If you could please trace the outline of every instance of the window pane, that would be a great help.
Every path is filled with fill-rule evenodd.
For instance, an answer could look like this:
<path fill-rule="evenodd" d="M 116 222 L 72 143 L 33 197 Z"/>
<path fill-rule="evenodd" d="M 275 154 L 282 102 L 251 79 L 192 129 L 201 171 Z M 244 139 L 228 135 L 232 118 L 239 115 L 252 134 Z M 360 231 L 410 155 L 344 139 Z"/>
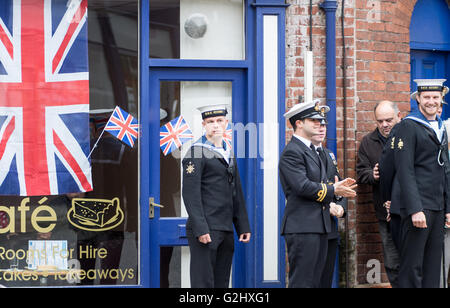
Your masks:
<path fill-rule="evenodd" d="M 181 150 L 175 150 L 166 156 L 160 150 L 160 202 L 165 207 L 160 209 L 161 218 L 172 217 L 188 217 L 187 212 L 181 197 L 182 177 L 181 160 L 188 148 L 204 134 L 201 115 L 197 108 L 205 105 L 226 104 L 228 109 L 227 118 L 231 124 L 232 116 L 232 82 L 204 81 L 162 81 L 160 85 L 160 122 L 161 126 L 182 115 L 191 129 L 194 136 L 193 140 L 182 145 Z M 190 287 L 189 268 L 190 256 L 189 247 L 160 247 L 160 287 L 180 287 L 185 288 Z"/>
<path fill-rule="evenodd" d="M 188 59 L 245 60 L 245 26 L 244 0 L 239 0 L 150 0 L 150 58 Z"/>
<path fill-rule="evenodd" d="M 138 204 L 138 145 L 128 147 L 105 132 L 91 156 L 93 191 L 80 194 L 24 197 L 12 196 L 0 196 L 0 285 L 11 286 L 56 286 L 138 284 L 139 215 Z M 118 106 L 138 118 L 138 0 L 88 0 L 88 37 L 91 147 L 93 147 L 114 107 Z"/>
<path fill-rule="evenodd" d="M 232 105 L 231 107 L 232 93 L 232 82 L 204 81 L 165 81 L 160 83 L 160 92 L 161 126 L 182 115 L 189 126 L 194 136 L 193 140 L 182 145 L 180 149 L 175 150 L 166 156 L 160 150 L 160 185 L 161 189 L 160 194 L 160 202 L 165 207 L 160 209 L 160 213 L 161 217 L 188 217 L 181 199 L 181 159 L 192 144 L 204 134 L 201 115 L 197 108 L 202 106 L 219 104 L 223 104 L 227 105 L 228 113 L 227 118 L 231 124 Z"/>

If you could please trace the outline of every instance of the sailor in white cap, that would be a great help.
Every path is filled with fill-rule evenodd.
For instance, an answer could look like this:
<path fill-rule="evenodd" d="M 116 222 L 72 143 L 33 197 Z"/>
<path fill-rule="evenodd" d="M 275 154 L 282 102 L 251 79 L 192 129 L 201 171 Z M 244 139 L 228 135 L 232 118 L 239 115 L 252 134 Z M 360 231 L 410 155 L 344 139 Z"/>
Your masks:
<path fill-rule="evenodd" d="M 415 79 L 414 81 L 417 85 L 417 90 L 413 92 L 410 96 L 411 96 L 411 99 L 418 101 L 419 97 L 418 93 L 419 94 L 422 92 L 441 92 L 442 96 L 442 99 L 449 91 L 449 87 L 445 86 L 444 83 L 447 79 Z M 443 101 L 443 99 L 440 100 Z"/>
<path fill-rule="evenodd" d="M 226 116 L 228 112 L 225 105 L 212 105 L 198 108 L 202 116 L 205 135 L 195 142 L 186 155 L 182 162 L 183 168 L 183 182 L 182 193 L 185 206 L 189 216 L 186 225 L 187 236 L 191 254 L 190 269 L 191 287 L 198 288 L 228 288 L 234 248 L 234 240 L 233 225 L 238 235 L 239 241 L 247 244 L 250 240 L 250 226 L 236 161 L 231 151 L 223 140 L 223 135 L 228 123 Z"/>
<path fill-rule="evenodd" d="M 448 87 L 444 86 L 445 79 L 416 79 L 417 91 L 410 96 L 417 101 L 418 109 L 407 116 L 398 124 L 388 143 L 394 154 L 394 165 L 396 170 L 392 188 L 390 212 L 400 216 L 400 239 L 399 243 L 400 265 L 398 281 L 399 287 L 439 287 L 440 269 L 443 238 L 443 227 L 446 219 L 450 222 L 450 202 L 448 186 L 450 182 L 449 164 L 448 147 L 448 140 L 444 125 L 437 113 L 446 93 L 448 93 Z"/>
<path fill-rule="evenodd" d="M 329 106 L 321 106 L 318 100 L 294 105 L 284 116 L 290 122 L 294 130 L 294 135 L 283 151 L 279 163 L 280 179 L 287 202 L 280 233 L 285 237 L 288 251 L 289 267 L 289 287 L 321 287 L 320 283 L 327 259 L 328 241 L 328 234 L 333 231 L 330 216 L 330 203 L 335 202 L 342 197 L 352 197 L 356 196 L 354 179 L 347 179 L 340 181 L 334 176 L 330 182 L 326 161 L 321 159 L 316 151 L 316 147 L 325 137 L 326 114 L 329 110 Z M 332 170 L 330 166 L 333 175 L 337 175 L 337 170 Z"/>

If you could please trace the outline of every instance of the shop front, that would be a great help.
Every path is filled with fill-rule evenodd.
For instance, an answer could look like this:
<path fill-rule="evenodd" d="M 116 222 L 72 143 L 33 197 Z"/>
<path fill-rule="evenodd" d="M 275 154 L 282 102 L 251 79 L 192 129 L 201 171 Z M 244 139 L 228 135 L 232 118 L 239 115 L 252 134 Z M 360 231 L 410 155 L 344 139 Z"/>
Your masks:
<path fill-rule="evenodd" d="M 44 19 L 43 41 L 59 38 L 59 47 L 54 50 L 53 72 L 69 73 L 71 60 L 81 62 L 82 70 L 70 73 L 89 82 L 89 142 L 80 155 L 90 160 L 91 178 L 80 178 L 76 166 L 76 158 L 70 147 L 62 148 L 64 132 L 78 138 L 77 124 L 66 132 L 55 129 L 51 132 L 55 144 L 53 152 L 46 151 L 47 160 L 53 163 L 55 186 L 43 194 L 29 194 L 28 179 L 33 177 L 33 163 L 26 162 L 33 150 L 13 152 L 7 138 L 15 137 L 18 119 L 0 112 L 1 135 L 0 192 L 7 191 L 0 198 L 0 285 L 5 287 L 64 286 L 74 287 L 93 286 L 189 287 L 189 250 L 187 246 L 185 224 L 187 215 L 181 195 L 181 159 L 191 143 L 202 136 L 201 117 L 197 108 L 209 104 L 223 103 L 229 105 L 230 141 L 237 159 L 252 229 L 251 244 L 236 244 L 231 287 L 285 287 L 285 265 L 284 243 L 278 231 L 285 201 L 278 183 L 277 165 L 279 153 L 284 145 L 285 125 L 282 116 L 285 108 L 284 35 L 285 1 L 207 0 L 8 0 L 0 4 L 0 53 L 15 55 L 17 37 L 26 32 L 23 21 L 28 9 Z M 113 111 L 117 106 L 137 119 L 140 125 L 139 137 L 131 147 L 104 130 Z M 192 130 L 193 140 L 166 155 L 160 148 L 160 127 L 182 115 Z M 8 59 L 2 55 L 0 75 L 8 75 L 10 70 Z M 77 120 L 61 114 L 54 123 L 63 125 Z M 83 63 L 83 43 L 78 41 L 83 34 L 87 41 L 87 55 Z M 2 86 L 2 99 L 9 99 L 11 90 Z M 69 15 L 71 19 L 65 30 L 59 26 Z M 57 172 L 63 169 L 73 170 L 66 176 Z M 82 193 L 67 193 L 66 187 L 75 191 L 82 189 Z M 22 63 L 29 53 L 22 52 Z M 59 99 L 69 94 L 60 92 Z M 47 52 L 46 42 L 41 48 Z"/>

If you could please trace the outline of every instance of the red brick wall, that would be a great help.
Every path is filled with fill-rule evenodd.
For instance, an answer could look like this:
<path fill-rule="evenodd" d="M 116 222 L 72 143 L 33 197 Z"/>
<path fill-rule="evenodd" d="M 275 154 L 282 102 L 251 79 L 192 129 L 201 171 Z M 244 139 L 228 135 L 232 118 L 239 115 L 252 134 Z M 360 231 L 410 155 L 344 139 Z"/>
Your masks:
<path fill-rule="evenodd" d="M 397 102 L 401 111 L 406 114 L 409 109 L 410 75 L 409 24 L 416 0 L 382 0 L 378 1 L 358 0 L 345 0 L 344 21 L 346 80 L 346 166 L 345 175 L 355 178 L 356 155 L 359 143 L 363 136 L 375 128 L 373 109 L 376 102 L 386 99 Z M 367 283 L 367 260 L 374 259 L 383 260 L 382 251 L 376 218 L 373 210 L 370 187 L 360 185 L 357 198 L 349 201 L 348 224 L 348 235 L 343 234 L 343 240 L 348 239 L 348 259 L 341 263 L 341 267 L 347 267 L 349 287 Z M 304 94 L 303 65 L 303 48 L 309 48 L 309 0 L 288 0 L 289 5 L 286 16 L 286 107 L 289 108 L 297 102 L 298 96 Z M 313 21 L 314 85 L 314 97 L 319 98 L 325 103 L 326 78 L 325 69 L 325 15 L 318 5 L 323 0 L 313 0 Z M 343 48 L 341 14 L 342 0 L 338 0 L 339 6 L 336 13 L 336 63 L 337 87 L 336 91 L 337 101 L 337 159 L 342 174 L 344 171 L 343 70 Z M 341 231 L 346 230 L 343 220 L 340 224 Z M 382 282 L 387 282 L 383 267 Z M 292 132 L 289 128 L 286 134 L 289 140 Z M 341 257 L 345 258 L 345 253 L 341 253 Z"/>
<path fill-rule="evenodd" d="M 357 151 L 361 138 L 367 133 L 374 128 L 373 119 L 373 109 L 376 102 L 387 99 L 396 102 L 405 115 L 409 109 L 410 74 L 409 24 L 416 0 L 409 0 L 395 1 L 391 0 L 377 1 L 356 0 L 355 29 L 355 51 L 357 100 L 356 135 L 355 151 Z M 370 187 L 360 186 L 358 193 L 355 219 L 356 223 L 356 259 L 357 265 L 356 284 L 367 284 L 367 260 L 374 259 L 382 260 L 382 249 L 378 232 L 378 227 L 371 202 L 371 192 Z M 382 281 L 387 282 L 383 267 Z"/>

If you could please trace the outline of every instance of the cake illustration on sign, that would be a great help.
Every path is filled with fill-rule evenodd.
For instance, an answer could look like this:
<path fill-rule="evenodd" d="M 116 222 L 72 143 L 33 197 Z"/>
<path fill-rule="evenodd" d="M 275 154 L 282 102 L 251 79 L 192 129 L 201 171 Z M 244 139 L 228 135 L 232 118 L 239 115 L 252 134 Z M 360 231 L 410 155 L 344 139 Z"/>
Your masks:
<path fill-rule="evenodd" d="M 98 199 L 76 198 L 72 199 L 72 205 L 67 215 L 68 218 L 72 225 L 80 229 L 91 231 L 103 231 L 112 229 L 119 225 L 124 220 L 124 214 L 120 206 L 120 201 L 117 197 L 111 200 L 103 199 Z"/>

